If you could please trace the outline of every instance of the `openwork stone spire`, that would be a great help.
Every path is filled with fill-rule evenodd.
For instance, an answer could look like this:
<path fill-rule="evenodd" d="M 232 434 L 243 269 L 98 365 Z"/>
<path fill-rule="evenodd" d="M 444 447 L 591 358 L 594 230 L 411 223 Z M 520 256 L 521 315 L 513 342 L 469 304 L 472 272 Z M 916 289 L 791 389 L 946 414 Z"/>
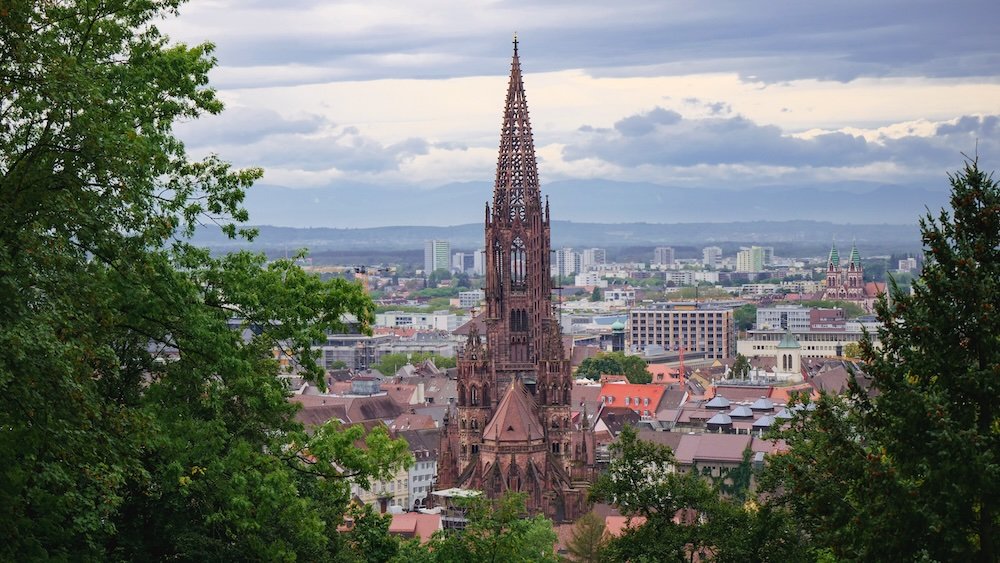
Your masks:
<path fill-rule="evenodd" d="M 500 139 L 497 171 L 494 190 L 494 201 L 493 210 L 495 220 L 505 218 L 510 222 L 516 219 L 525 220 L 529 207 L 540 206 L 538 174 L 527 104 L 523 83 L 517 47 L 517 39 L 515 35 L 513 55 Z"/>

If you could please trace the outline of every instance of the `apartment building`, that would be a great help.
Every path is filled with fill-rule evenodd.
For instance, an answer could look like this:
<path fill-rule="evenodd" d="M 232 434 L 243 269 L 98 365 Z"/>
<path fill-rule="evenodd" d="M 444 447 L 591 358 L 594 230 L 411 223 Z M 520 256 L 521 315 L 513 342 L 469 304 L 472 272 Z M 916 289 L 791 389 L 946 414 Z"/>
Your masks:
<path fill-rule="evenodd" d="M 656 345 L 668 350 L 676 350 L 682 347 L 689 353 L 703 353 L 710 358 L 726 358 L 736 356 L 736 335 L 732 308 L 724 307 L 711 303 L 657 303 L 631 310 L 629 326 L 630 344 L 634 349 L 643 349 L 651 345 Z"/>

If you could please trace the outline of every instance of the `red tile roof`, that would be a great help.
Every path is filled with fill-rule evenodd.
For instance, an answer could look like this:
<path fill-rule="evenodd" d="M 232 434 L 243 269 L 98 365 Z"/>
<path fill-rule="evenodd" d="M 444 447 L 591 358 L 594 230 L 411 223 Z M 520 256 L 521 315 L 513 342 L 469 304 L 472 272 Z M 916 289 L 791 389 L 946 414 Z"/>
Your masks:
<path fill-rule="evenodd" d="M 646 518 L 642 516 L 607 516 L 605 519 L 605 533 L 611 537 L 618 537 L 622 535 L 626 529 L 639 527 L 646 523 Z"/>
<path fill-rule="evenodd" d="M 653 383 L 674 383 L 680 381 L 680 371 L 678 366 L 669 366 L 665 364 L 650 364 L 646 366 L 647 372 L 651 373 Z"/>
<path fill-rule="evenodd" d="M 418 512 L 406 512 L 408 513 L 393 514 L 392 518 L 388 531 L 390 534 L 394 534 L 409 538 L 418 537 L 421 543 L 427 542 L 436 531 L 442 529 L 440 514 L 426 514 Z"/>
<path fill-rule="evenodd" d="M 390 429 L 396 431 L 408 430 L 429 429 L 436 428 L 434 418 L 428 415 L 420 414 L 403 413 L 388 425 Z"/>
<path fill-rule="evenodd" d="M 539 440 L 544 439 L 544 430 L 535 413 L 533 398 L 529 395 L 520 378 L 516 378 L 510 385 L 497 407 L 496 412 L 483 431 L 483 440 L 495 440 L 499 442 L 521 442 Z"/>
<path fill-rule="evenodd" d="M 653 384 L 631 384 L 609 383 L 601 386 L 601 395 L 603 402 L 609 406 L 622 406 L 631 408 L 641 414 L 645 409 L 654 415 L 666 390 L 666 386 Z"/>

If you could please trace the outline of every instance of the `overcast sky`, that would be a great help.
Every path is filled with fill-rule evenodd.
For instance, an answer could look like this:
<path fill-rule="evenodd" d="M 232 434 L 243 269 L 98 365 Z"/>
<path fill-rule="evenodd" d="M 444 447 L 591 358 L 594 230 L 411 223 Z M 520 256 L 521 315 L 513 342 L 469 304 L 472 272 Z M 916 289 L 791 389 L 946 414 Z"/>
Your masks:
<path fill-rule="evenodd" d="M 329 227 L 398 222 L 398 218 L 377 218 L 378 199 L 388 193 L 411 194 L 458 182 L 492 182 L 513 36 L 516 30 L 544 192 L 545 183 L 586 179 L 659 184 L 666 190 L 707 188 L 752 189 L 757 185 L 830 190 L 849 182 L 897 186 L 903 198 L 908 187 L 947 189 L 947 175 L 978 149 L 983 167 L 1000 168 L 1000 2 L 840 0 L 832 2 L 725 0 L 690 2 L 647 0 L 450 1 L 426 0 L 337 2 L 304 0 L 195 0 L 181 7 L 181 17 L 159 25 L 174 41 L 215 43 L 219 64 L 211 79 L 228 106 L 222 115 L 178 127 L 192 153 L 216 152 L 237 164 L 265 167 L 264 185 L 316 190 L 372 189 L 372 209 L 358 209 L 352 220 L 331 220 Z"/>

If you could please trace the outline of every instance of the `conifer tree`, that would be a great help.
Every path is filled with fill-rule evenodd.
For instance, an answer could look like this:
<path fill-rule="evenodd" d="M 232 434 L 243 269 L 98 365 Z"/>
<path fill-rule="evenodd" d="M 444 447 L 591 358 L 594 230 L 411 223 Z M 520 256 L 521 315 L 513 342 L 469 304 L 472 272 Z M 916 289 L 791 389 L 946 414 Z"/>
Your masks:
<path fill-rule="evenodd" d="M 912 296 L 890 283 L 891 298 L 881 298 L 876 309 L 883 326 L 879 329 L 880 349 L 867 340 L 861 344 L 871 394 L 855 381 L 847 398 L 823 397 L 813 413 L 796 421 L 785 434 L 791 452 L 772 458 L 772 487 L 784 495 L 805 532 L 839 558 L 855 560 L 997 560 L 1000 492 L 1000 422 L 997 415 L 1000 396 L 1000 185 L 979 167 L 977 160 L 969 160 L 960 172 L 951 176 L 951 210 L 925 216 L 920 222 L 925 257 L 922 277 L 914 283 Z"/>

